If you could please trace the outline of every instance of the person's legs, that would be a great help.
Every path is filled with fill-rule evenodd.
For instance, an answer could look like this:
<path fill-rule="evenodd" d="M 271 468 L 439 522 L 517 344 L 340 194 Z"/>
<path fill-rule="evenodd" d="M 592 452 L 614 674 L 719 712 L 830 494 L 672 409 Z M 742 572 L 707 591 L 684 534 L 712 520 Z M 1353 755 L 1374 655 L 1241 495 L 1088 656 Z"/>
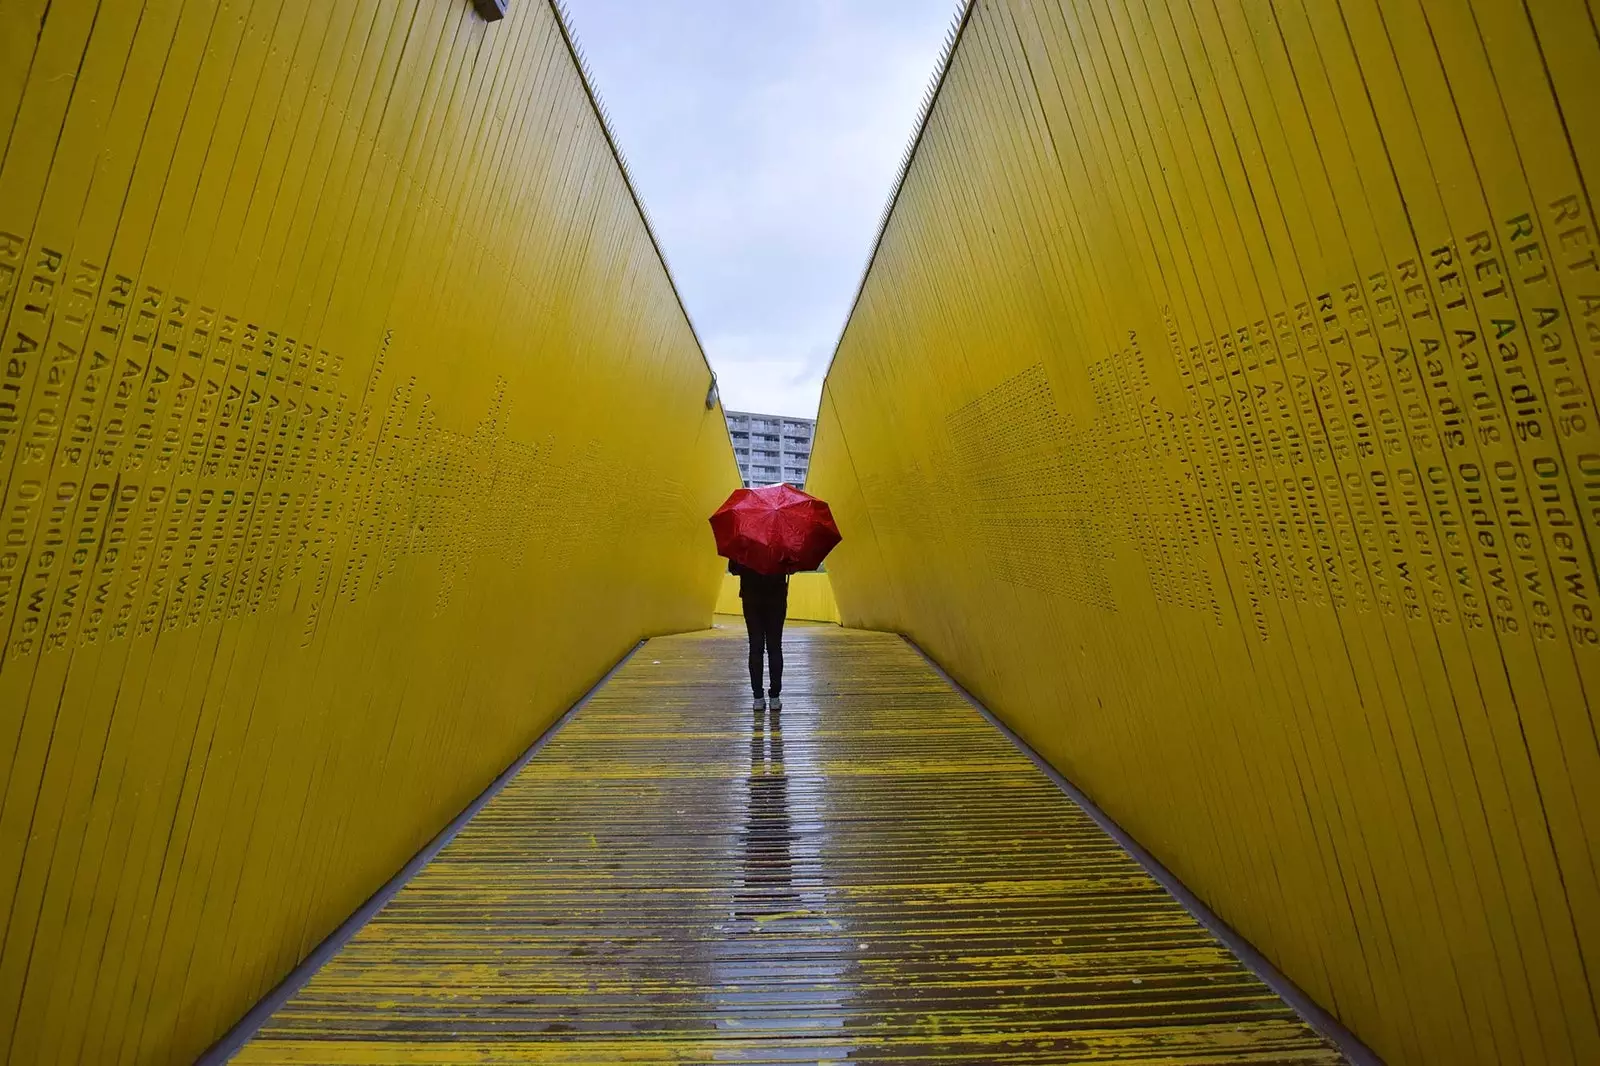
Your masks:
<path fill-rule="evenodd" d="M 749 647 L 748 664 L 754 699 L 759 700 L 763 699 L 763 651 L 765 643 L 765 633 L 763 605 L 759 601 L 752 599 L 743 599 L 742 606 L 747 628 Z"/>
<path fill-rule="evenodd" d="M 782 644 L 782 632 L 786 614 L 786 599 L 777 599 L 766 605 L 766 615 L 764 627 L 768 662 L 770 671 L 770 681 L 769 696 L 774 699 L 780 697 L 783 665 Z"/>

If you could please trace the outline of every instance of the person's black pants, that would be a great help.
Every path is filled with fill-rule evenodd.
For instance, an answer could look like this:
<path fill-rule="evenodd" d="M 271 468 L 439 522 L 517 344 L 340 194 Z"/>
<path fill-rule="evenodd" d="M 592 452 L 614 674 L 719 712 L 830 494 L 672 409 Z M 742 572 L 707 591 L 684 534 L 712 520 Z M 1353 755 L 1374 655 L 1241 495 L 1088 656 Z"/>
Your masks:
<path fill-rule="evenodd" d="M 780 696 L 783 660 L 781 642 L 786 610 L 786 597 L 766 599 L 747 598 L 742 601 L 749 639 L 749 666 L 752 689 L 756 699 L 763 698 L 763 649 L 770 666 L 770 688 L 767 695 L 774 698 Z"/>

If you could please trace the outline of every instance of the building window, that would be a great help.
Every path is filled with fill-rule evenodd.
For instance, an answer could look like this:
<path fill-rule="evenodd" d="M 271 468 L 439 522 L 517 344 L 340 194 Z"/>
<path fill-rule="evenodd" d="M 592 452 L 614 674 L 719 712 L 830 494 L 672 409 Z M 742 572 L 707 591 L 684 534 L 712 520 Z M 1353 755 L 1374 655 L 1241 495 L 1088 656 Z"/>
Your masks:
<path fill-rule="evenodd" d="M 798 485 L 803 484 L 808 472 L 809 456 L 815 425 L 812 420 L 745 412 L 739 413 L 729 412 L 727 423 L 740 469 L 747 484 L 769 484 L 784 481 Z"/>

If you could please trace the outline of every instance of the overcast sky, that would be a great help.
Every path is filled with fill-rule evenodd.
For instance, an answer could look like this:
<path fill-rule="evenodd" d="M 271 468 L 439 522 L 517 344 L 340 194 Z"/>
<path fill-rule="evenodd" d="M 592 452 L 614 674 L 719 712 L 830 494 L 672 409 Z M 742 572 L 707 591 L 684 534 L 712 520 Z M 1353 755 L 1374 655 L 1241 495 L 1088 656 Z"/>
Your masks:
<path fill-rule="evenodd" d="M 956 0 L 569 0 L 570 19 L 679 288 L 719 378 L 726 408 L 814 417 L 826 364 L 848 312 L 900 160 L 956 8 Z"/>

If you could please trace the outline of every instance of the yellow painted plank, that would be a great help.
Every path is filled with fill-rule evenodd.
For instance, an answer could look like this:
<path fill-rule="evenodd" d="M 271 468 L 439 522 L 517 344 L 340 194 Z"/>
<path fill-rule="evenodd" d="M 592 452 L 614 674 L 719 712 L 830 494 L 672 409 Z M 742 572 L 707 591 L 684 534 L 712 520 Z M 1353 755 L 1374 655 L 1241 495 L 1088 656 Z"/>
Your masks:
<path fill-rule="evenodd" d="M 703 407 L 710 374 L 549 3 L 522 3 L 492 26 L 465 0 L 5 0 L 0 7 L 0 583 L 0 1060 L 33 1063 L 188 1063 L 472 797 L 639 634 L 704 626 L 718 586 L 703 518 L 738 481 L 717 411 Z M 614 549 L 624 530 L 650 546 L 635 555 Z M 594 484 L 639 486 L 626 494 L 593 492 Z"/>
<path fill-rule="evenodd" d="M 1483 0 L 1068 0 L 1053 4 L 983 0 L 971 5 L 825 384 L 811 479 L 847 534 L 828 564 L 844 622 L 910 633 L 1323 1004 L 1393 1063 L 1498 1064 L 1600 1061 L 1600 754 L 1596 612 L 1600 431 L 1594 398 L 1600 295 L 1591 186 L 1600 49 L 1590 3 Z"/>
<path fill-rule="evenodd" d="M 234 1060 L 244 1064 L 839 1062 L 1042 1063 L 1334 1063 L 1343 1061 L 898 637 L 826 626 L 797 626 L 787 633 L 783 709 L 752 715 L 746 696 L 744 633 L 731 622 L 710 631 L 650 640 L 471 822 L 274 1016 Z"/>

